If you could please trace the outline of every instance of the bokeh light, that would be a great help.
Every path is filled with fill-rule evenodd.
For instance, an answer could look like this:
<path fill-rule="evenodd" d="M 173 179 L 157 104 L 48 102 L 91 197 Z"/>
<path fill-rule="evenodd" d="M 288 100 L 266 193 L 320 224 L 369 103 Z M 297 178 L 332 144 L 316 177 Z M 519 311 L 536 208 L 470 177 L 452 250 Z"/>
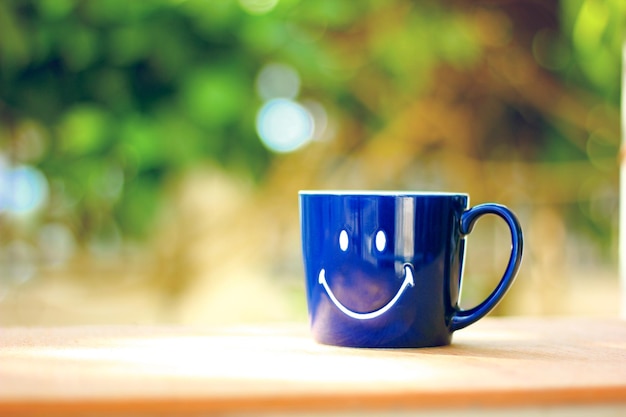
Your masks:
<path fill-rule="evenodd" d="M 278 3 L 278 0 L 239 0 L 239 3 L 243 10 L 251 14 L 255 15 L 259 15 L 267 13 L 274 9 Z"/>
<path fill-rule="evenodd" d="M 313 140 L 322 140 L 331 139 L 334 133 L 330 123 L 328 114 L 324 106 L 319 102 L 311 100 L 307 100 L 303 102 L 304 107 L 308 110 L 313 119 L 314 125 Z"/>
<path fill-rule="evenodd" d="M 23 283 L 33 278 L 37 270 L 37 264 L 38 254 L 36 248 L 28 242 L 21 240 L 13 240 L 0 249 L 0 287 L 19 284 Z"/>
<path fill-rule="evenodd" d="M 27 214 L 42 208 L 47 201 L 48 197 L 48 184 L 46 178 L 40 171 L 33 167 L 24 165 L 15 167 L 9 167 L 5 164 L 0 164 L 0 212 L 5 211 L 15 214 Z"/>
<path fill-rule="evenodd" d="M 303 106 L 294 101 L 286 99 L 275 99 L 267 102 L 260 110 L 257 116 L 256 123 L 257 132 L 263 143 L 270 150 L 281 153 L 290 152 L 295 150 L 301 147 L 311 140 L 314 130 L 314 123 L 313 118 L 308 110 Z"/>
<path fill-rule="evenodd" d="M 38 242 L 42 260 L 45 265 L 54 267 L 63 265 L 75 255 L 76 247 L 76 242 L 73 234 L 66 225 L 59 223 L 49 223 L 42 226 L 38 238 Z"/>
<path fill-rule="evenodd" d="M 258 95 L 265 100 L 270 100 L 276 98 L 283 98 L 294 99 L 298 95 L 300 87 L 300 78 L 296 70 L 292 67 L 284 64 L 276 63 L 269 63 L 260 70 L 256 82 L 256 87 Z"/>

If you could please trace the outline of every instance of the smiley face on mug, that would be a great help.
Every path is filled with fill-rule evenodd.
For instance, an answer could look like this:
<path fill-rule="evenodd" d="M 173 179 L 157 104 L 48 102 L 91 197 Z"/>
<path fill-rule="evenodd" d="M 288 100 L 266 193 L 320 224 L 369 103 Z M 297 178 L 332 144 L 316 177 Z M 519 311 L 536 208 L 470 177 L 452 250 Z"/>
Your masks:
<path fill-rule="evenodd" d="M 406 204 L 400 204 L 396 201 L 393 206 L 385 209 L 380 207 L 360 204 L 356 209 L 359 214 L 358 219 L 351 215 L 355 212 L 355 207 L 342 207 L 336 212 L 330 214 L 324 227 L 327 231 L 322 245 L 324 256 L 317 272 L 317 282 L 328 299 L 338 311 L 353 319 L 366 321 L 382 316 L 396 305 L 403 295 L 415 286 L 415 269 L 413 264 L 414 244 L 411 235 L 403 232 L 412 229 L 414 224 L 414 210 L 408 199 Z M 389 208 L 396 215 L 391 218 L 382 216 Z"/>
<path fill-rule="evenodd" d="M 393 307 L 407 288 L 414 286 L 414 278 L 413 267 L 411 263 L 402 264 L 402 273 L 398 274 L 395 269 L 386 274 L 382 274 L 378 268 L 374 274 L 368 272 L 367 264 L 356 266 L 353 259 L 361 253 L 372 252 L 373 259 L 377 254 L 383 254 L 387 248 L 387 242 L 386 233 L 382 230 L 378 230 L 373 239 L 364 239 L 359 249 L 358 246 L 359 242 L 352 242 L 347 229 L 342 229 L 339 233 L 336 245 L 328 245 L 332 247 L 338 246 L 339 251 L 343 253 L 348 259 L 348 267 L 341 267 L 336 271 L 329 273 L 341 298 L 337 298 L 327 280 L 327 273 L 326 268 L 321 268 L 319 274 L 318 281 L 323 287 L 330 299 L 337 308 L 349 317 L 360 320 L 372 319 L 380 316 Z M 345 292 L 345 283 L 351 279 L 357 279 L 358 293 L 350 289 Z M 386 285 L 394 281 L 401 282 L 394 296 L 389 295 L 393 290 L 392 286 Z M 351 246 L 357 246 L 357 250 L 351 250 Z M 341 272 L 347 270 L 347 274 Z M 369 246 L 373 242 L 373 247 Z"/>

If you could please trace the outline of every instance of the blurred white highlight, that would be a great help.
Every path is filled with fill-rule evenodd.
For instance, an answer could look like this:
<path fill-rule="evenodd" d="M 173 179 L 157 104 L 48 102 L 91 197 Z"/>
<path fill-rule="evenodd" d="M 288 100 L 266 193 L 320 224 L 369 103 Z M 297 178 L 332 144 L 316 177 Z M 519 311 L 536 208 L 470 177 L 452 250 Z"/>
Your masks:
<path fill-rule="evenodd" d="M 311 140 L 314 130 L 314 123 L 313 118 L 309 111 L 301 105 L 291 100 L 285 99 L 273 99 L 264 104 L 257 115 L 256 124 L 256 128 L 259 136 L 266 147 L 271 150 L 277 152 L 284 153 L 293 151 L 301 147 Z"/>

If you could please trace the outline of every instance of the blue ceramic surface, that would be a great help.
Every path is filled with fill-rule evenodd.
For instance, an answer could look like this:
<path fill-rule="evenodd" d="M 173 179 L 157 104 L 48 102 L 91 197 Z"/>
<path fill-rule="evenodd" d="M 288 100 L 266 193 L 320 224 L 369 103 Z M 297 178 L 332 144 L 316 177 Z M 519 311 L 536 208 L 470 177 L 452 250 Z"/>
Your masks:
<path fill-rule="evenodd" d="M 504 206 L 488 203 L 469 208 L 469 197 L 465 194 L 400 192 L 328 192 L 301 191 L 300 196 L 300 214 L 307 297 L 311 327 L 314 338 L 321 343 L 343 346 L 388 348 L 395 347 L 421 347 L 446 345 L 451 342 L 452 333 L 475 322 L 494 308 L 513 282 L 522 258 L 522 230 L 514 214 Z M 465 249 L 465 238 L 478 218 L 488 213 L 500 216 L 507 224 L 511 232 L 512 247 L 510 261 L 499 284 L 486 300 L 472 309 L 462 311 L 458 304 Z"/>

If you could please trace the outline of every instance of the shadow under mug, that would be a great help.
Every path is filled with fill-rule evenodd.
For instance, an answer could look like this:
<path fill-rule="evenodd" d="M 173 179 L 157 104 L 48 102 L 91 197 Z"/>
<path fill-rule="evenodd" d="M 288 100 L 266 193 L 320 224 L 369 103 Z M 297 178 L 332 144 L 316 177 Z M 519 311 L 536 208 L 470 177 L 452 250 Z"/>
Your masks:
<path fill-rule="evenodd" d="M 341 191 L 300 191 L 299 196 L 302 243 L 308 310 L 313 337 L 320 343 L 343 346 L 389 348 L 438 346 L 450 344 L 453 332 L 474 323 L 493 309 L 505 294 L 515 279 L 522 257 L 523 240 L 521 227 L 515 215 L 503 205 L 488 203 L 469 208 L 468 194 L 444 193 Z M 477 219 L 486 214 L 495 214 L 505 221 L 511 233 L 511 255 L 500 282 L 489 296 L 474 308 L 465 310 L 459 307 L 466 239 Z"/>

